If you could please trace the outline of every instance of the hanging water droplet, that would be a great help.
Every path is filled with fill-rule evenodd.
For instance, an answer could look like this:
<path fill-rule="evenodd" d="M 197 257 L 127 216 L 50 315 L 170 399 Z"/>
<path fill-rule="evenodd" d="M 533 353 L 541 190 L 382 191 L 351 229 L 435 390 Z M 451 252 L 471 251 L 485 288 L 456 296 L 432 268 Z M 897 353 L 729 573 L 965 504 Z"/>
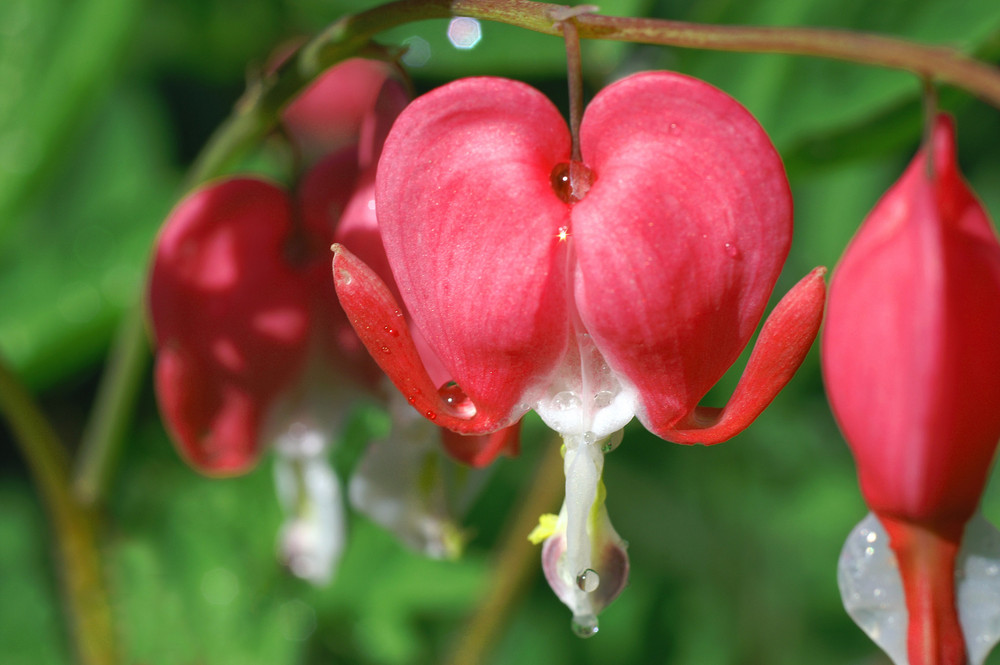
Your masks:
<path fill-rule="evenodd" d="M 453 381 L 450 381 L 439 389 L 439 394 L 444 402 L 458 415 L 465 418 L 471 418 L 475 416 L 476 412 L 476 408 L 466 393 L 462 390 L 458 384 Z"/>
<path fill-rule="evenodd" d="M 574 391 L 563 391 L 556 394 L 552 399 L 552 407 L 557 410 L 562 411 L 566 411 L 581 407 L 581 402 L 579 397 Z"/>
<path fill-rule="evenodd" d="M 599 630 L 597 617 L 588 613 L 587 615 L 574 616 L 571 625 L 574 634 L 581 638 L 589 638 L 596 634 Z"/>
<path fill-rule="evenodd" d="M 602 448 L 602 452 L 605 454 L 609 453 L 616 449 L 622 442 L 624 435 L 624 430 L 618 430 L 605 439 Z"/>
<path fill-rule="evenodd" d="M 598 573 L 592 569 L 587 569 L 576 576 L 576 584 L 579 589 L 585 592 L 590 593 L 596 591 L 600 583 L 600 578 Z"/>
<path fill-rule="evenodd" d="M 612 391 L 603 390 L 598 392 L 594 396 L 594 405 L 599 408 L 603 408 L 611 405 L 614 399 L 615 395 Z"/>

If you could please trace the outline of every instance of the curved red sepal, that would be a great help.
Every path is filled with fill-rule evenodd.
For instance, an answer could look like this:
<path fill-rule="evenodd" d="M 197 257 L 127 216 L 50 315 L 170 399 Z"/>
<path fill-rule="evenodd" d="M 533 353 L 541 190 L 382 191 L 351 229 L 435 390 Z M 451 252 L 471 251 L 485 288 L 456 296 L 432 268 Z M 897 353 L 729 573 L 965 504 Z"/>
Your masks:
<path fill-rule="evenodd" d="M 495 414 L 473 408 L 470 401 L 464 403 L 467 408 L 459 410 L 443 398 L 432 381 L 418 353 L 401 308 L 381 278 L 371 269 L 341 245 L 333 244 L 333 275 L 335 287 L 342 306 L 357 334 L 376 362 L 417 411 L 440 426 L 462 434 L 489 434 L 509 425 L 508 414 Z"/>
<path fill-rule="evenodd" d="M 827 269 L 818 266 L 795 285 L 776 306 L 762 328 L 743 374 L 730 400 L 723 409 L 698 407 L 675 426 L 662 430 L 654 428 L 655 423 L 647 423 L 648 428 L 663 439 L 678 443 L 700 443 L 709 445 L 722 442 L 736 435 L 752 423 L 790 380 L 800 365 L 818 333 L 822 318 L 826 292 L 824 277 Z"/>

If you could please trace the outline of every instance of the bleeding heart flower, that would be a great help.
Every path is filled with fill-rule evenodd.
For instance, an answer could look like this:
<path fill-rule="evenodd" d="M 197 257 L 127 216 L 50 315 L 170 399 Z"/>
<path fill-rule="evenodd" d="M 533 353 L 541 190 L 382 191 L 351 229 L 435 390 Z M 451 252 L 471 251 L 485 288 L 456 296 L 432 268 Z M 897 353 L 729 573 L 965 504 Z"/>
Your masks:
<path fill-rule="evenodd" d="M 541 93 L 519 82 L 488 78 L 458 80 L 415 101 L 398 118 L 386 142 L 377 175 L 376 201 L 383 242 L 400 294 L 417 328 L 456 384 L 443 392 L 423 367 L 394 297 L 371 270 L 344 248 L 335 250 L 334 276 L 341 301 L 364 344 L 412 405 L 438 424 L 464 434 L 491 432 L 513 423 L 532 407 L 565 438 L 567 449 L 567 556 L 582 569 L 565 572 L 567 588 L 598 559 L 601 538 L 587 529 L 588 516 L 596 499 L 604 441 L 635 416 L 652 432 L 670 441 L 717 443 L 743 430 L 766 406 L 799 366 L 818 329 L 825 289 L 820 268 L 801 281 L 778 306 L 765 326 L 734 396 L 723 410 L 698 407 L 698 402 L 740 354 L 758 323 L 789 248 L 792 226 L 791 199 L 781 161 L 760 125 L 736 101 L 704 82 L 663 72 L 634 75 L 597 94 L 583 117 L 580 138 L 582 162 L 571 161 L 571 136 L 557 110 Z M 571 604 L 575 613 L 595 614 L 611 597 L 581 589 Z"/>
<path fill-rule="evenodd" d="M 281 536 L 280 555 L 296 575 L 317 583 L 328 581 L 343 548 L 345 526 L 339 481 L 329 465 L 329 450 L 342 428 L 344 417 L 359 398 L 388 402 L 380 372 L 359 341 L 339 305 L 328 273 L 329 247 L 332 242 L 347 242 L 386 278 L 390 276 L 374 213 L 375 164 L 391 122 L 408 101 L 404 88 L 386 73 L 385 64 L 350 61 L 331 70 L 306 96 L 320 96 L 335 123 L 346 122 L 356 144 L 327 155 L 308 169 L 293 191 L 262 179 L 242 177 L 218 181 L 193 192 L 172 211 L 158 239 L 149 289 L 150 312 L 157 343 L 156 388 L 166 425 L 186 458 L 199 470 L 216 476 L 248 471 L 264 450 L 274 448 L 277 492 L 288 517 Z M 452 444 L 453 435 L 422 433 L 414 446 L 423 451 L 429 438 L 464 460 L 517 450 L 517 427 Z M 394 440 L 377 444 L 359 467 L 359 481 L 378 475 L 396 449 L 411 444 L 409 440 Z M 285 115 L 299 141 L 312 136 L 296 109 L 318 102 L 308 99 L 295 102 Z M 373 82 L 358 79 L 366 71 L 382 88 L 378 96 L 365 95 L 368 112 L 357 119 L 355 93 L 369 92 Z M 443 505 L 406 506 L 413 519 L 441 520 Z M 376 498 L 383 512 L 394 509 L 409 496 L 400 494 Z M 410 522 L 385 523 L 409 538 Z M 412 432 L 394 423 L 396 439 Z M 428 533 L 425 551 L 438 548 Z M 339 97 L 333 94 L 334 84 L 346 86 Z M 357 501 L 359 510 L 372 512 L 364 500 Z M 304 150 L 326 144 L 314 139 Z M 337 108 L 338 100 L 351 108 Z"/>
<path fill-rule="evenodd" d="M 872 211 L 845 252 L 832 280 L 828 317 L 822 341 L 823 367 L 832 409 L 856 459 L 861 489 L 866 501 L 885 528 L 898 561 L 909 614 L 909 665 L 966 663 L 966 652 L 955 609 L 955 562 L 965 526 L 977 508 L 1000 435 L 1000 245 L 986 213 L 959 173 L 952 120 L 939 116 L 932 135 L 933 157 L 922 151 Z"/>

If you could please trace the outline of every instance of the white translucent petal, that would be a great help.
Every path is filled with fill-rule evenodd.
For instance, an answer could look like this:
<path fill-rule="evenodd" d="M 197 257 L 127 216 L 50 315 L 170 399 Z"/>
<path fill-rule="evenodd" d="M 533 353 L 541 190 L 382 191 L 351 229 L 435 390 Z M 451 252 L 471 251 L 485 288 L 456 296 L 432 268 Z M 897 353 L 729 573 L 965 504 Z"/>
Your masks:
<path fill-rule="evenodd" d="M 276 489 L 286 519 L 279 532 L 278 541 L 279 556 L 293 574 L 314 584 L 321 585 L 327 583 L 332 577 L 343 552 L 346 538 L 346 525 L 339 481 L 326 458 L 326 446 L 320 446 L 315 455 L 303 455 L 302 450 L 311 450 L 315 442 L 311 436 L 306 437 L 302 445 L 278 448 L 274 466 Z M 294 453 L 283 454 L 289 447 Z"/>
<path fill-rule="evenodd" d="M 883 527 L 874 515 L 869 514 L 850 534 L 841 553 L 838 569 L 838 581 L 845 608 L 854 621 L 887 653 L 896 665 L 908 665 L 906 650 L 907 612 L 896 560 Z M 1000 638 L 1000 532 L 977 513 L 967 525 L 956 565 L 957 600 L 960 620 L 963 628 L 970 665 L 981 665 Z"/>
<path fill-rule="evenodd" d="M 486 476 L 486 470 L 467 470 L 448 458 L 441 448 L 441 429 L 418 414 L 394 389 L 390 400 L 391 432 L 386 440 L 372 442 L 352 475 L 348 488 L 348 496 L 353 507 L 392 533 L 410 548 L 434 558 L 453 558 L 460 554 L 463 545 L 462 533 L 453 516 L 463 511 L 470 495 Z"/>
<path fill-rule="evenodd" d="M 967 651 L 971 665 L 981 665 L 1000 638 L 1000 532 L 978 513 L 966 526 L 959 558 L 957 576 L 959 613 L 966 639 Z"/>

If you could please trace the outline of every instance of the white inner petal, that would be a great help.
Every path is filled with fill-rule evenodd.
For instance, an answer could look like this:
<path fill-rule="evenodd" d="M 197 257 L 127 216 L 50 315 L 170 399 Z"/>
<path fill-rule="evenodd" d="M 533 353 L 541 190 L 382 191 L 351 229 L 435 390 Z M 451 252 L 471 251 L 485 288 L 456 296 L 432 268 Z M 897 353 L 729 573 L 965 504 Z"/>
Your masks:
<path fill-rule="evenodd" d="M 535 405 L 535 410 L 548 426 L 565 437 L 581 437 L 588 433 L 600 440 L 622 429 L 635 415 L 637 396 L 635 389 L 621 381 L 609 367 L 589 334 L 583 332 L 576 335 L 577 348 L 568 353 L 561 371 L 557 372 L 543 396 Z"/>
<path fill-rule="evenodd" d="M 567 522 L 566 537 L 566 548 L 559 572 L 562 579 L 571 590 L 573 602 L 569 604 L 575 615 L 579 617 L 596 614 L 589 592 L 581 588 L 577 580 L 596 567 L 593 557 L 594 536 L 591 515 L 603 469 L 604 456 L 601 450 L 602 442 L 590 433 L 583 436 L 565 437 L 566 447 L 564 462 L 566 481 L 565 505 Z"/>

